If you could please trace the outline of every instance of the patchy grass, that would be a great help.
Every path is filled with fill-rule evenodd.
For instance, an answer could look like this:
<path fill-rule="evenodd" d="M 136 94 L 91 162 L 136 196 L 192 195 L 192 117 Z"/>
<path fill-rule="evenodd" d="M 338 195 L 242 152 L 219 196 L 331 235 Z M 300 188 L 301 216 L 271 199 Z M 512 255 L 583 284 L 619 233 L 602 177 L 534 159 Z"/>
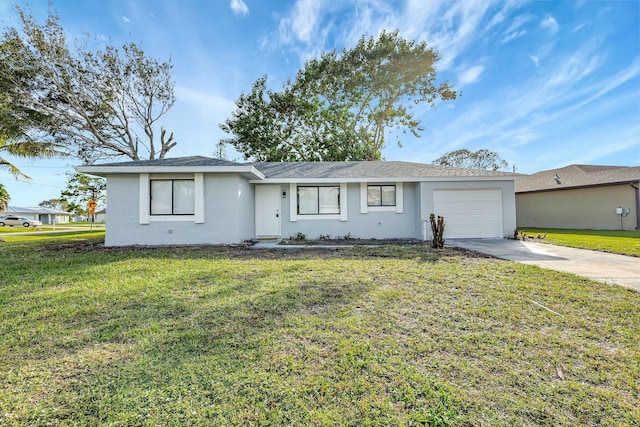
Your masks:
<path fill-rule="evenodd" d="M 547 233 L 546 241 L 558 245 L 614 253 L 625 255 L 640 257 L 640 230 L 636 231 L 589 230 L 551 229 L 542 229 L 528 228 L 523 230 L 529 235 L 537 236 Z"/>
<path fill-rule="evenodd" d="M 0 227 L 0 235 L 7 234 L 30 232 L 28 233 L 35 233 L 52 232 L 54 229 L 51 224 L 44 224 L 41 226 L 34 227 L 10 226 Z M 93 224 L 93 228 L 89 223 L 68 223 L 66 224 L 56 224 L 55 230 L 58 231 L 65 230 L 73 231 L 79 228 L 90 230 L 92 228 L 95 230 L 100 230 L 104 231 L 105 229 L 104 223 Z"/>
<path fill-rule="evenodd" d="M 64 231 L 59 231 L 55 233 L 35 233 L 24 235 L 5 235 L 3 239 L 7 242 L 20 242 L 33 243 L 38 242 L 42 244 L 52 244 L 59 241 L 64 242 L 80 242 L 91 241 L 95 244 L 104 242 L 105 233 L 104 229 L 91 231 L 87 229 L 88 230 Z"/>
<path fill-rule="evenodd" d="M 345 249 L 263 250 L 223 247 L 108 249 L 95 246 L 95 236 L 76 235 L 76 244 L 63 235 L 35 241 L 16 240 L 0 243 L 0 425 L 360 425 L 638 425 L 640 421 L 640 345 L 638 341 L 640 293 L 565 274 L 449 250 L 435 251 L 419 245 Z"/>
<path fill-rule="evenodd" d="M 21 232 L 36 232 L 44 230 L 44 226 L 34 227 L 24 227 L 20 225 L 21 226 L 8 226 L 0 227 L 0 234 L 16 233 Z"/>

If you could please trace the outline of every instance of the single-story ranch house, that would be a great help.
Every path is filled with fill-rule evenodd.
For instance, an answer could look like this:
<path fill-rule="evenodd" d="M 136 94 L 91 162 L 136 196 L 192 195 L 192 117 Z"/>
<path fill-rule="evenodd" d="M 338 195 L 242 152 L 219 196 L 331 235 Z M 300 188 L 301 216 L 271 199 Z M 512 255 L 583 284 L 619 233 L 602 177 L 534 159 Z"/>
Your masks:
<path fill-rule="evenodd" d="M 632 230 L 640 228 L 640 166 L 632 167 L 585 165 L 571 165 L 563 168 L 547 170 L 519 178 L 516 182 L 517 227 L 619 230 Z"/>
<path fill-rule="evenodd" d="M 317 239 L 321 235 L 337 237 L 348 235 L 358 238 L 403 238 L 432 239 L 428 222 L 430 213 L 443 216 L 446 222 L 445 238 L 501 238 L 513 235 L 516 225 L 514 175 L 510 173 L 454 168 L 432 165 L 393 161 L 365 162 L 344 162 L 238 163 L 204 157 L 191 157 L 79 166 L 75 168 L 78 172 L 106 177 L 108 207 L 106 245 L 115 246 L 139 244 L 146 245 L 239 243 L 246 240 L 287 237 L 301 233 L 310 239 Z"/>
<path fill-rule="evenodd" d="M 4 210 L 0 212 L 0 216 L 7 215 L 14 215 L 27 218 L 27 219 L 38 220 L 44 224 L 63 223 L 69 223 L 72 213 L 44 207 L 25 207 L 9 206 Z"/>

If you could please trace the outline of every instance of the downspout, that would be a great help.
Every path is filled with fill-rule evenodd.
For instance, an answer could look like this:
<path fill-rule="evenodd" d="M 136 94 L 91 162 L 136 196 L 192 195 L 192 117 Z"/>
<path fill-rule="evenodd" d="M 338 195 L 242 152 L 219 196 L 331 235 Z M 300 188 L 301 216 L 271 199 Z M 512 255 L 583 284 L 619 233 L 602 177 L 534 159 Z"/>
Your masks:
<path fill-rule="evenodd" d="M 635 197 L 636 219 L 636 225 L 635 229 L 640 229 L 640 179 L 637 184 L 639 185 L 637 186 L 630 182 L 630 186 L 635 189 Z"/>

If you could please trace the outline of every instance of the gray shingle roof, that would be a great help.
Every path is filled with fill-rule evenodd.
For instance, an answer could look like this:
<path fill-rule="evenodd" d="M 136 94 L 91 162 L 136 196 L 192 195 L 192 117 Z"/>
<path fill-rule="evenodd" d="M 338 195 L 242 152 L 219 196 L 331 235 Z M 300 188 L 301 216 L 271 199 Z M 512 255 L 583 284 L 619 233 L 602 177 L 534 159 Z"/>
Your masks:
<path fill-rule="evenodd" d="M 169 172 L 171 167 L 182 168 L 204 168 L 230 166 L 235 167 L 252 167 L 264 174 L 266 179 L 321 179 L 376 178 L 380 179 L 391 178 L 404 178 L 455 177 L 461 178 L 470 177 L 513 177 L 514 173 L 473 169 L 466 169 L 435 165 L 397 161 L 362 161 L 340 162 L 270 162 L 238 163 L 201 156 L 133 161 L 91 165 L 77 168 L 97 173 L 97 168 L 123 168 L 122 173 L 126 172 L 126 168 L 166 168 Z"/>
<path fill-rule="evenodd" d="M 439 177 L 494 177 L 505 176 L 513 177 L 512 173 L 470 169 L 465 169 L 426 164 L 397 161 L 352 161 L 348 162 L 260 162 L 252 164 L 265 175 L 267 179 L 306 178 L 393 178 L 404 177 L 408 178 Z"/>
<path fill-rule="evenodd" d="M 190 157 L 169 158 L 149 160 L 145 160 L 131 161 L 111 163 L 91 165 L 92 166 L 106 166 L 110 167 L 117 166 L 129 167 L 134 166 L 141 166 L 150 167 L 165 166 L 169 167 L 174 166 L 187 166 L 191 167 L 206 166 L 241 166 L 242 164 L 225 160 L 216 159 L 203 156 L 188 156 Z"/>
<path fill-rule="evenodd" d="M 516 193 L 547 191 L 559 190 L 563 189 L 620 184 L 640 181 L 640 166 L 632 167 L 595 165 L 571 165 L 563 168 L 553 169 L 539 172 L 516 180 Z M 557 174 L 559 184 L 555 179 Z"/>

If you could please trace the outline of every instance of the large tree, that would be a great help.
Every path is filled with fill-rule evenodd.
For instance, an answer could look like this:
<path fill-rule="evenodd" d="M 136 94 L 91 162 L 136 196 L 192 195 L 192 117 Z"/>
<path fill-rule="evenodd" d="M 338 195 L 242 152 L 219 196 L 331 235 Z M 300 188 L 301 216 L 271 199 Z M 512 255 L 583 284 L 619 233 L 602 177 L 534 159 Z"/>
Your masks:
<path fill-rule="evenodd" d="M 56 13 L 51 12 L 44 23 L 38 23 L 33 16 L 16 6 L 22 26 L 20 30 L 10 27 L 5 30 L 0 43 L 0 86 L 6 90 L 0 109 L 0 132 L 6 131 L 18 136 L 17 142 L 29 142 L 44 141 L 68 148 L 70 153 L 87 162 L 106 157 L 126 156 L 134 160 L 162 158 L 176 145 L 173 136 L 162 127 L 158 132 L 158 121 L 171 107 L 175 101 L 170 62 L 160 62 L 145 55 L 144 51 L 133 42 L 118 48 L 109 45 L 101 49 L 91 49 L 87 43 L 70 46 Z"/>
<path fill-rule="evenodd" d="M 268 90 L 266 76 L 257 80 L 248 94 L 242 93 L 236 102 L 237 107 L 230 118 L 219 126 L 233 136 L 223 141 L 236 148 L 246 159 L 273 161 L 318 160 L 379 160 L 386 143 L 387 129 L 396 129 L 418 136 L 423 129 L 412 111 L 412 106 L 423 103 L 434 106 L 436 99 L 449 100 L 456 98 L 456 93 L 446 81 L 437 85 L 435 64 L 439 58 L 438 53 L 425 43 L 401 38 L 397 31 L 392 33 L 382 32 L 377 39 L 362 37 L 353 49 L 324 53 L 318 58 L 307 61 L 294 79 L 286 82 L 281 92 Z"/>
<path fill-rule="evenodd" d="M 66 189 L 62 191 L 59 201 L 65 205 L 67 210 L 75 213 L 79 215 L 84 215 L 88 213 L 87 202 L 95 199 L 100 209 L 106 207 L 106 178 L 94 177 L 85 174 L 75 173 L 69 176 Z"/>
<path fill-rule="evenodd" d="M 37 78 L 30 70 L 13 68 L 14 58 L 5 54 L 8 50 L 6 41 L 0 41 L 0 169 L 7 171 L 16 178 L 30 178 L 23 173 L 11 162 L 10 158 L 50 158 L 60 156 L 64 156 L 66 152 L 63 147 L 55 142 L 43 140 L 34 124 L 41 121 L 50 120 L 33 108 L 29 100 L 25 98 L 19 86 L 28 85 Z M 3 77 L 11 75 L 11 79 Z"/>
<path fill-rule="evenodd" d="M 24 137 L 24 132 L 16 123 L 19 116 L 28 117 L 31 112 L 23 110 L 12 110 L 10 104 L 12 89 L 6 85 L 7 82 L 0 79 L 0 170 L 7 171 L 16 178 L 31 179 L 25 174 L 15 165 L 11 162 L 10 158 L 27 158 L 31 159 L 42 158 L 50 158 L 65 155 L 65 151 L 58 145 L 52 142 L 32 140 Z M 4 186 L 0 183 L 0 210 L 6 209 L 10 199 L 10 195 Z"/>
<path fill-rule="evenodd" d="M 484 169 L 496 171 L 500 169 L 505 169 L 509 166 L 507 162 L 500 157 L 498 153 L 485 149 L 481 149 L 477 151 L 473 152 L 465 148 L 449 152 L 432 162 L 434 164 L 455 167 L 477 169 Z"/>
<path fill-rule="evenodd" d="M 52 209 L 66 211 L 68 208 L 68 202 L 64 201 L 60 199 L 52 198 L 53 199 L 49 199 L 41 201 L 38 205 L 38 206 Z"/>

